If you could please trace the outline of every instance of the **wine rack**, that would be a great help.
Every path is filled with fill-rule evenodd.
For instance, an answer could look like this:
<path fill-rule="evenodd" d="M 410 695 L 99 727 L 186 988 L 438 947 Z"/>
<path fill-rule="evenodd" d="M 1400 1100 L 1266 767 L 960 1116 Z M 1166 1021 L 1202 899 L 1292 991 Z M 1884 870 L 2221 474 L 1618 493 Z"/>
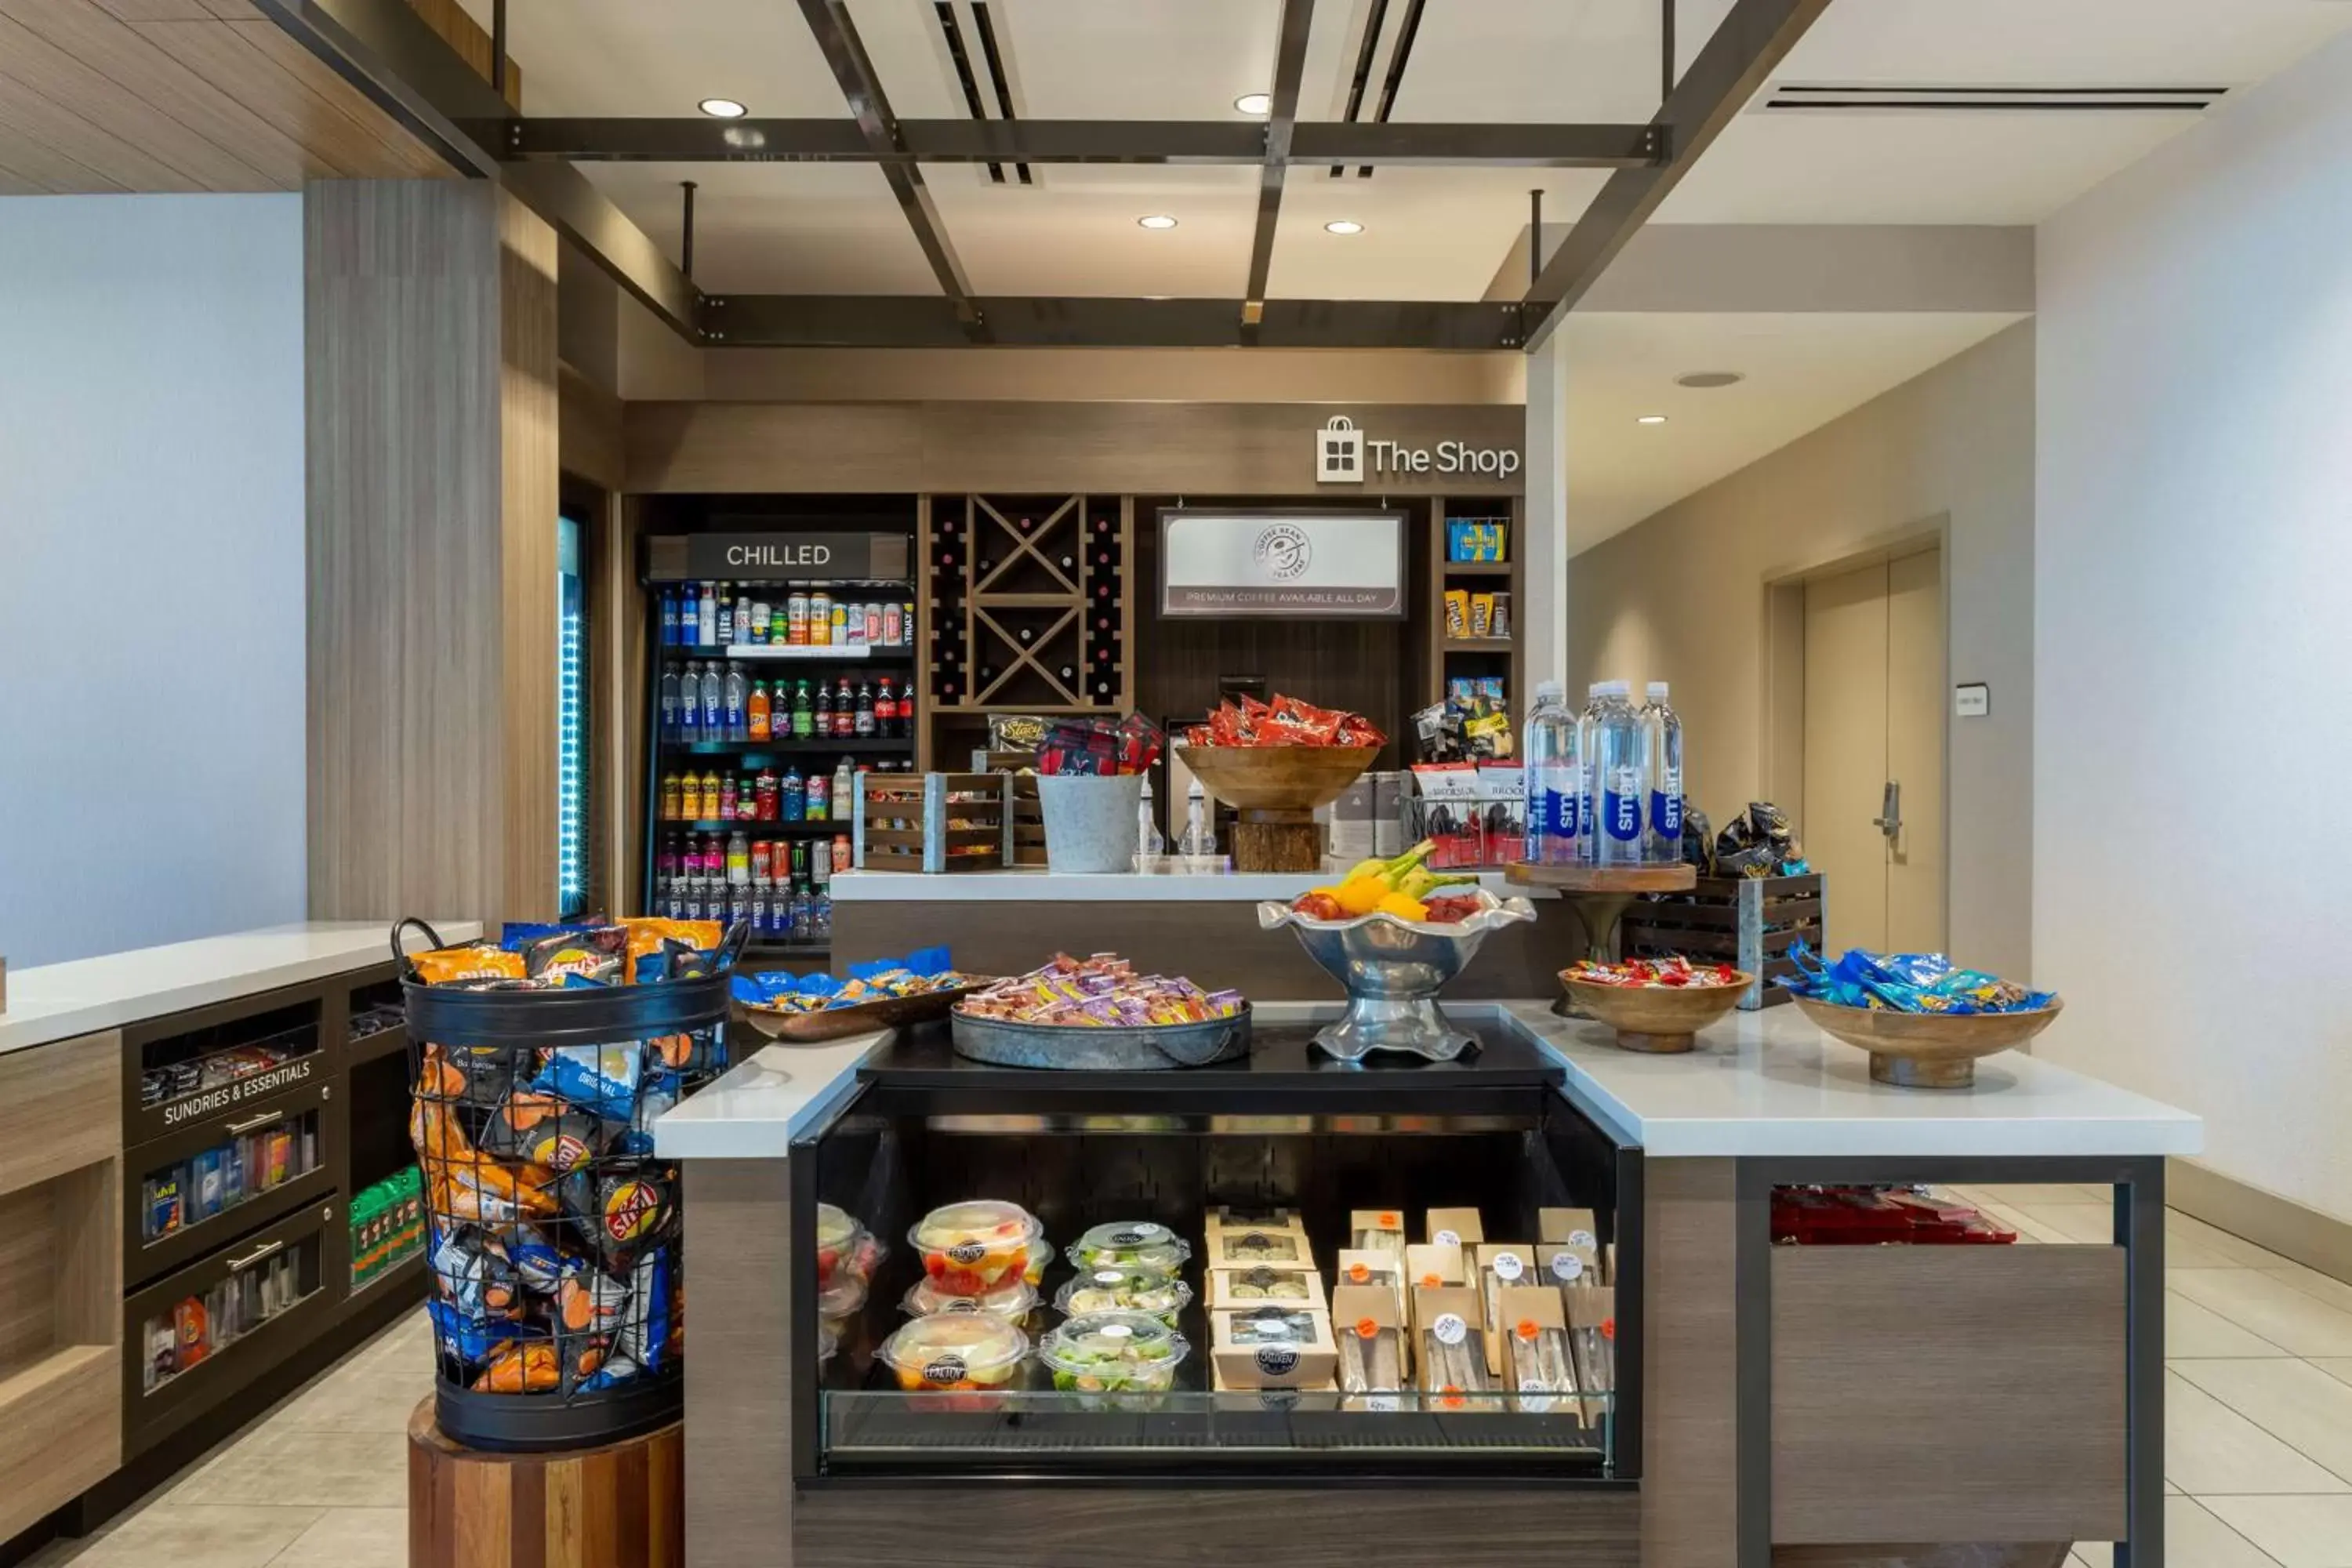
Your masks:
<path fill-rule="evenodd" d="M 1125 712 L 1131 702 L 1131 501 L 1119 496 L 970 496 L 929 498 L 923 544 L 932 710 L 950 714 Z"/>

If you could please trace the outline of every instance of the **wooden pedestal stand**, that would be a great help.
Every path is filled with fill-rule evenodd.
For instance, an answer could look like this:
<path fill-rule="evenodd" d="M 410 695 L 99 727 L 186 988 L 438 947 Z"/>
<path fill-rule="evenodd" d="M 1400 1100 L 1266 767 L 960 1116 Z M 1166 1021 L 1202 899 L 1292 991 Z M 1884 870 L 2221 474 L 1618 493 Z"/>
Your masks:
<path fill-rule="evenodd" d="M 1688 892 L 1696 885 L 1696 868 L 1688 864 L 1633 867 L 1553 866 L 1521 861 L 1507 867 L 1506 879 L 1516 885 L 1552 889 L 1559 892 L 1586 936 L 1585 956 L 1603 963 L 1615 957 L 1618 926 L 1634 898 L 1643 894 Z M 1580 1016 L 1564 994 L 1553 1003 L 1553 1011 L 1564 1016 Z"/>
<path fill-rule="evenodd" d="M 1216 747 L 1187 745 L 1175 752 L 1211 794 L 1237 810 L 1231 854 L 1235 871 L 1315 874 L 1322 868 L 1324 835 L 1313 818 L 1314 809 L 1337 799 L 1376 758 L 1380 748 L 1306 746 Z"/>
<path fill-rule="evenodd" d="M 409 1423 L 409 1563 L 414 1568 L 680 1568 L 684 1562 L 682 1423 L 675 1423 L 638 1436 L 593 1448 L 541 1454 L 499 1454 L 463 1448 L 442 1435 L 435 1423 L 435 1401 L 429 1394 L 418 1405 Z"/>
<path fill-rule="evenodd" d="M 1240 807 L 1232 832 L 1232 861 L 1237 871 L 1294 872 L 1310 875 L 1320 871 L 1324 857 L 1324 830 L 1315 820 L 1312 809 Z"/>

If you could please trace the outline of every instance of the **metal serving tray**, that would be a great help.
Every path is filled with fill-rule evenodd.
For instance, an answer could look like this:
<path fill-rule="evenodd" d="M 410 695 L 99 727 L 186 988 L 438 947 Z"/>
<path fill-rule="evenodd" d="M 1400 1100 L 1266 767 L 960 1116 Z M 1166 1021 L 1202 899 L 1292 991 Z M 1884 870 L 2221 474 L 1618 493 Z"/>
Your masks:
<path fill-rule="evenodd" d="M 1118 1026 L 1028 1025 L 968 1016 L 959 1011 L 950 1015 L 951 1046 L 957 1054 L 993 1065 L 1065 1070 L 1147 1070 L 1205 1066 L 1246 1056 L 1252 1047 L 1252 1014 L 1245 1002 L 1239 1013 L 1228 1017 L 1179 1025 Z"/>

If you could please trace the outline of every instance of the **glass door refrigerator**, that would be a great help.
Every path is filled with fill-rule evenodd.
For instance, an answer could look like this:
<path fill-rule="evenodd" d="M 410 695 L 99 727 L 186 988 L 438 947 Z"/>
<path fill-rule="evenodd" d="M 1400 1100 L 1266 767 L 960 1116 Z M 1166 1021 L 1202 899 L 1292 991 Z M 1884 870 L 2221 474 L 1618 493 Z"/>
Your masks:
<path fill-rule="evenodd" d="M 911 771 L 916 764 L 917 603 L 910 575 L 911 532 L 773 531 L 708 531 L 647 538 L 646 556 L 648 744 L 645 778 L 646 907 L 666 917 L 751 921 L 754 960 L 824 960 L 830 951 L 830 877 L 849 866 L 855 775 L 866 770 Z"/>

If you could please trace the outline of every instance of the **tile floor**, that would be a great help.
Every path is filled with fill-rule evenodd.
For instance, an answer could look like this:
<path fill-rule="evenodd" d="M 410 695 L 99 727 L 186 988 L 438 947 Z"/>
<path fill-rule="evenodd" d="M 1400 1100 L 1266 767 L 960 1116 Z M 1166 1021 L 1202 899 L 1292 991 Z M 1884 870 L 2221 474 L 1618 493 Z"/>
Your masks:
<path fill-rule="evenodd" d="M 2168 1214 L 2168 1518 L 2169 1568 L 2352 1568 L 2352 1288 L 2176 1212 Z M 430 1339 L 421 1312 L 387 1330 L 90 1540 L 54 1543 L 30 1560 L 35 1568 L 404 1568 L 405 1420 L 430 1380 Z M 2034 1243 L 2104 1242 L 2109 1235 L 2108 1194 L 2098 1187 L 2015 1186 L 1957 1191 Z M 2107 1549 L 2085 1544 L 2074 1551 L 2084 1568 L 2108 1568 Z"/>

